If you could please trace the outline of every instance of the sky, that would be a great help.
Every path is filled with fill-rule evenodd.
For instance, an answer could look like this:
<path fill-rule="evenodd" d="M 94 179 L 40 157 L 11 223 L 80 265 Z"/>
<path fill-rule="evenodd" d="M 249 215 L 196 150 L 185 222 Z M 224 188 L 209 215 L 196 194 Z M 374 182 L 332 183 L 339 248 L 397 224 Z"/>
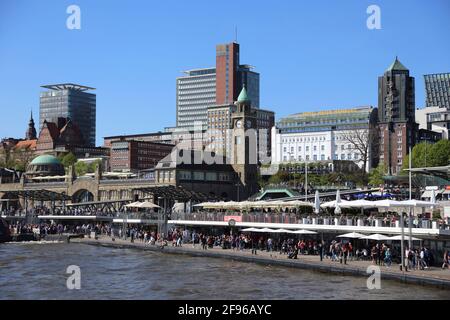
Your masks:
<path fill-rule="evenodd" d="M 101 146 L 104 136 L 162 131 L 166 126 L 174 126 L 176 121 L 176 79 L 184 70 L 215 66 L 215 44 L 233 42 L 237 26 L 237 41 L 240 45 L 241 63 L 253 65 L 260 74 L 260 107 L 275 111 L 277 118 L 299 112 L 370 105 L 377 106 L 377 79 L 397 56 L 416 79 L 416 107 L 424 106 L 425 96 L 423 74 L 450 72 L 450 1 L 446 0 L 369 0 L 331 0 L 299 1 L 233 0 L 223 1 L 201 0 L 167 0 L 163 1 L 141 0 L 42 0 L 38 1 L 0 0 L 0 137 L 24 137 L 31 109 L 38 124 L 40 85 L 57 83 L 75 83 L 95 87 L 97 96 L 97 144 Z M 71 30 L 66 27 L 67 9 L 71 5 L 78 5 L 81 11 L 81 30 Z M 381 14 L 381 29 L 370 30 L 366 24 L 368 18 L 367 7 L 374 4 L 379 6 Z"/>

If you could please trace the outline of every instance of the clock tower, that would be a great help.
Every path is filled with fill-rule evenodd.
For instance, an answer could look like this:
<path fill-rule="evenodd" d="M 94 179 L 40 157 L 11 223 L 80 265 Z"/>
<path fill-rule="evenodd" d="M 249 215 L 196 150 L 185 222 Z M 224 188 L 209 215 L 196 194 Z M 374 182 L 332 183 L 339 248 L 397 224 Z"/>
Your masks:
<path fill-rule="evenodd" d="M 237 175 L 236 181 L 237 195 L 237 200 L 242 201 L 258 191 L 257 182 L 258 161 L 257 152 L 257 135 L 256 110 L 251 108 L 251 102 L 248 98 L 245 86 L 241 92 L 235 104 L 237 108 L 231 117 L 231 128 L 232 132 L 231 139 L 231 163 Z"/>

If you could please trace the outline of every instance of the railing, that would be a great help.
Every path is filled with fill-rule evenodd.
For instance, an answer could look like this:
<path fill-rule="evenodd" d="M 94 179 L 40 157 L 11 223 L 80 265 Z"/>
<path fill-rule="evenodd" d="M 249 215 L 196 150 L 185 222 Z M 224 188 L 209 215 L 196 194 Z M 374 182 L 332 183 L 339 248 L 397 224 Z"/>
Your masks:
<path fill-rule="evenodd" d="M 234 214 L 202 212 L 196 212 L 194 213 L 172 213 L 170 219 L 175 220 L 202 221 L 208 221 L 223 222 L 226 216 L 239 216 L 242 222 L 259 223 L 273 223 L 296 224 L 327 225 L 355 226 L 366 227 L 388 227 L 399 228 L 401 223 L 397 220 L 377 218 L 357 217 L 342 217 L 322 216 L 316 217 L 306 216 L 302 216 L 291 213 L 272 214 L 264 213 L 254 213 Z M 446 223 L 441 223 L 427 219 L 419 219 L 412 222 L 412 228 L 438 229 L 445 230 L 450 230 L 450 224 Z M 409 228 L 409 222 L 406 218 L 404 224 L 405 228 Z"/>

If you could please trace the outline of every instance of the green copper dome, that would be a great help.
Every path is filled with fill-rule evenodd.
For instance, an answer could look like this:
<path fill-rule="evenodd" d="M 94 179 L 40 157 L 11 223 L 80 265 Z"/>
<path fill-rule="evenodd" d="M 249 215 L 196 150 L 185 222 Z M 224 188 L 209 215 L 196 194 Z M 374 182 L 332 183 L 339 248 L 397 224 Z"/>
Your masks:
<path fill-rule="evenodd" d="M 238 97 L 238 102 L 248 102 L 249 100 L 248 95 L 247 97 L 247 92 L 245 87 L 243 87 Z"/>
<path fill-rule="evenodd" d="M 34 158 L 30 164 L 31 165 L 49 165 L 53 164 L 56 165 L 60 165 L 61 163 L 59 159 L 51 155 L 41 155 L 35 158 Z"/>

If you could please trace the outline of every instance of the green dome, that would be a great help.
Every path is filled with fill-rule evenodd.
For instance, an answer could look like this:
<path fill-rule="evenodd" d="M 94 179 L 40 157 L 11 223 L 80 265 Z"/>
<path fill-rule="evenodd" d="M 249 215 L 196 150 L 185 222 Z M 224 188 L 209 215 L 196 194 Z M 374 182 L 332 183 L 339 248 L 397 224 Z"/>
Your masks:
<path fill-rule="evenodd" d="M 238 97 L 238 102 L 248 102 L 249 100 L 245 86 L 244 86 L 241 91 Z"/>
<path fill-rule="evenodd" d="M 57 165 L 61 165 L 61 163 L 59 159 L 54 156 L 50 155 L 41 155 L 35 158 L 34 158 L 30 164 L 31 165 L 52 165 L 50 164 Z"/>

